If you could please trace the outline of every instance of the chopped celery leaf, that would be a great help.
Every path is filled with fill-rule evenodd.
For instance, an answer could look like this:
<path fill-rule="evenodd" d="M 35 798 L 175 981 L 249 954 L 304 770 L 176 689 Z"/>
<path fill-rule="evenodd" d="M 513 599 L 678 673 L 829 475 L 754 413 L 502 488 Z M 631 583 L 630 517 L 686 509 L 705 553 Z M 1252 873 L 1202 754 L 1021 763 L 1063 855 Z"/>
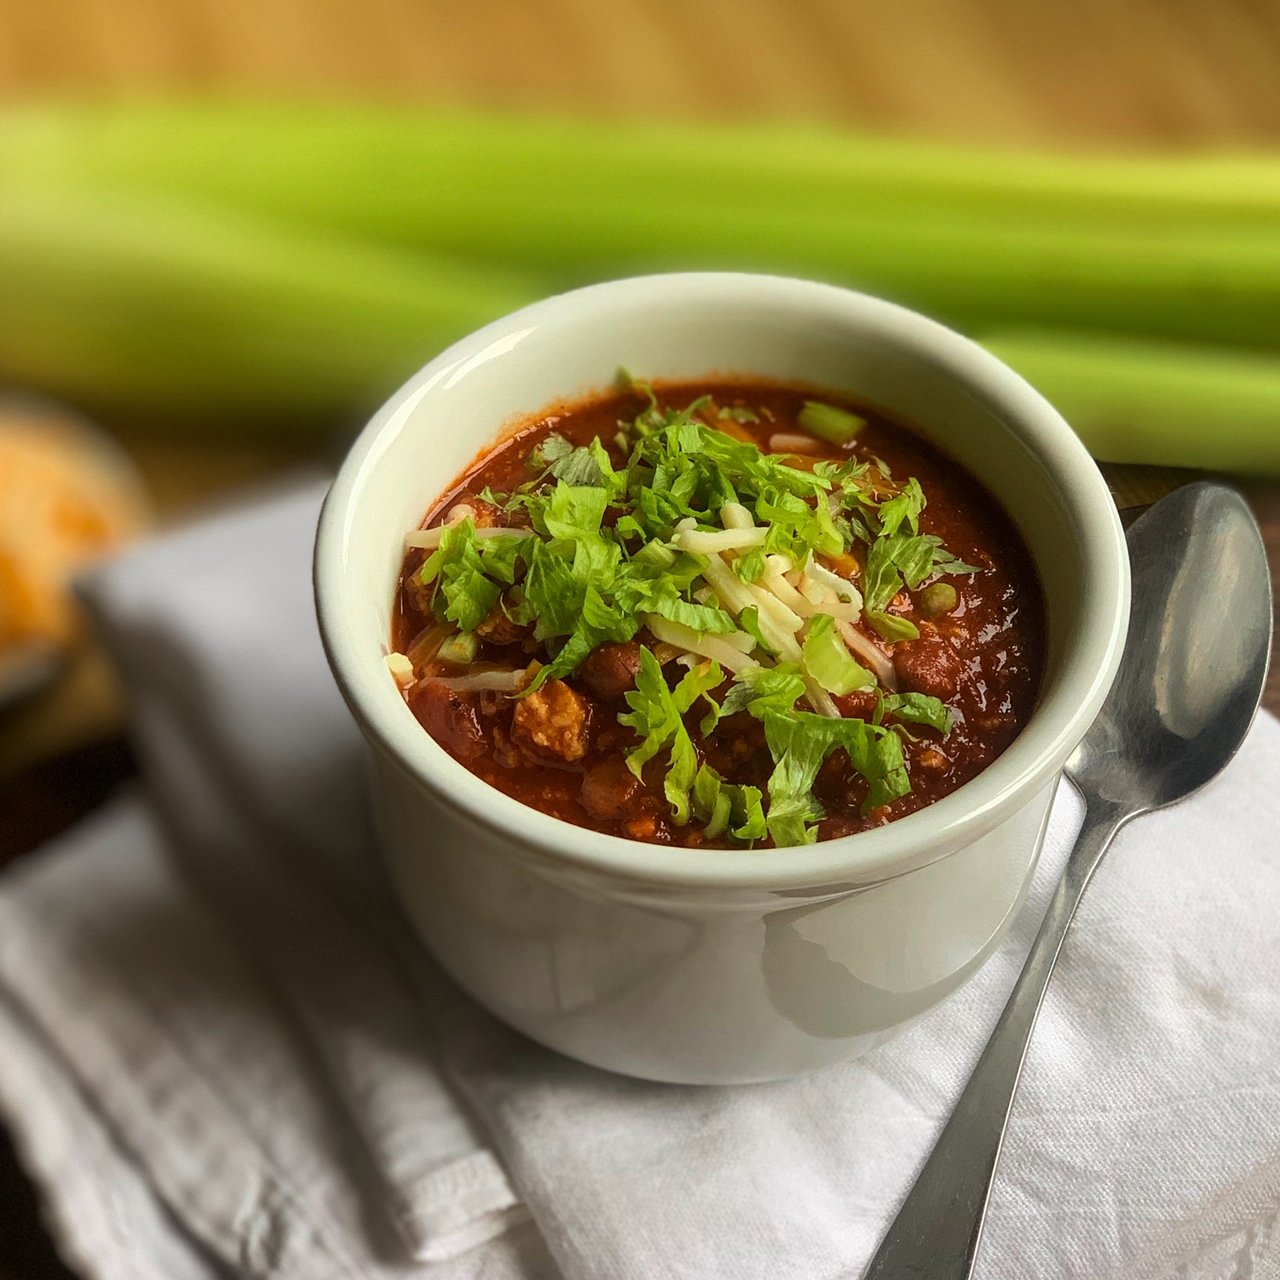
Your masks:
<path fill-rule="evenodd" d="M 668 766 L 664 780 L 664 793 L 671 807 L 674 821 L 681 825 L 688 822 L 690 814 L 690 792 L 697 770 L 697 755 L 683 718 L 697 700 L 707 695 L 724 680 L 720 667 L 712 661 L 691 669 L 673 689 L 668 688 L 662 669 L 648 648 L 642 648 L 635 689 L 625 695 L 630 711 L 619 716 L 620 722 L 634 730 L 644 740 L 626 756 L 628 765 L 637 778 L 643 779 L 643 766 L 669 743 Z"/>
<path fill-rule="evenodd" d="M 528 465 L 534 470 L 543 470 L 574 452 L 574 445 L 561 433 L 551 432 L 537 445 L 531 451 L 528 458 Z"/>
<path fill-rule="evenodd" d="M 868 794 L 863 806 L 864 813 L 883 806 L 911 790 L 898 734 L 857 718 L 836 719 L 805 712 L 782 713 L 771 710 L 764 715 L 766 739 L 776 764 L 768 784 L 769 804 L 766 823 L 777 845 L 811 843 L 816 837 L 816 828 L 808 825 L 823 817 L 823 808 L 811 791 L 819 769 L 833 749 L 844 748 L 855 771 L 868 782 Z"/>
<path fill-rule="evenodd" d="M 952 711 L 939 699 L 929 695 L 910 692 L 881 695 L 880 704 L 881 713 L 892 715 L 902 721 L 921 724 L 934 728 L 945 736 L 950 732 L 953 722 Z"/>
<path fill-rule="evenodd" d="M 895 643 L 917 639 L 920 631 L 913 622 L 902 616 L 878 610 L 864 610 L 864 616 L 868 624 L 879 637 L 888 643 Z"/>
<path fill-rule="evenodd" d="M 854 659 L 835 627 L 834 620 L 830 615 L 820 614 L 811 620 L 802 650 L 804 672 L 827 692 L 836 695 L 844 695 L 859 690 L 874 687 L 876 683 L 874 675 Z"/>
<path fill-rule="evenodd" d="M 773 667 L 757 667 L 742 674 L 731 687 L 720 708 L 720 717 L 731 715 L 746 710 L 758 719 L 763 719 L 769 711 L 783 713 L 790 712 L 805 691 L 804 678 L 798 666 L 792 663 L 780 663 Z"/>
<path fill-rule="evenodd" d="M 708 765 L 703 764 L 698 770 L 694 780 L 692 804 L 694 814 L 704 825 L 703 834 L 709 838 L 718 838 L 727 833 L 736 841 L 751 843 L 767 836 L 767 826 L 763 811 L 761 790 L 754 786 L 729 783 Z"/>
<path fill-rule="evenodd" d="M 473 631 L 489 614 L 501 595 L 503 585 L 487 576 L 475 535 L 475 524 L 469 517 L 444 529 L 439 546 L 421 567 L 420 576 L 422 582 L 429 584 L 439 579 L 439 586 L 432 601 L 439 617 L 455 623 L 465 632 Z"/>

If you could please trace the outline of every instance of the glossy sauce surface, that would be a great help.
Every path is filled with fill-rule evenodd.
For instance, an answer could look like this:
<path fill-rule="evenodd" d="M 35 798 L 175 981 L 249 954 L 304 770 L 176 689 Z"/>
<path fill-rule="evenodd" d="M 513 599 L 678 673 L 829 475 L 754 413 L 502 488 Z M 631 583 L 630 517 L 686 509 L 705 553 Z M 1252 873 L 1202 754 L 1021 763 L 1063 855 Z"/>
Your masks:
<path fill-rule="evenodd" d="M 949 736 L 913 723 L 904 746 L 912 790 L 884 807 L 862 814 L 867 787 L 838 750 L 825 762 L 814 790 L 828 812 L 819 825 L 819 839 L 829 839 L 874 827 L 924 807 L 970 780 L 1005 750 L 1032 713 L 1041 676 L 1044 648 L 1043 603 L 1034 565 L 1015 527 L 993 497 L 974 478 L 911 431 L 859 405 L 851 404 L 868 422 L 850 446 L 839 448 L 820 442 L 811 457 L 880 459 L 896 483 L 915 476 L 928 497 L 919 532 L 939 536 L 949 551 L 983 572 L 947 578 L 959 593 L 955 609 L 931 620 L 918 610 L 917 593 L 902 590 L 888 608 L 917 624 L 920 639 L 889 646 L 861 623 L 858 628 L 892 659 L 901 689 L 938 696 L 952 709 L 955 722 Z M 525 804 L 578 825 L 633 838 L 693 846 L 708 844 L 695 824 L 676 826 L 662 801 L 661 772 L 637 782 L 625 766 L 624 753 L 636 744 L 635 733 L 617 722 L 629 676 L 627 646 L 605 646 L 566 681 L 586 705 L 585 748 L 577 759 L 554 755 L 516 730 L 512 698 L 495 692 L 445 696 L 427 680 L 410 687 L 406 698 L 425 729 L 473 773 Z M 598 436 L 619 464 L 626 460 L 610 443 L 621 420 L 632 420 L 645 406 L 639 396 L 619 392 L 546 416 L 501 442 L 445 494 L 431 510 L 424 525 L 435 525 L 461 500 L 485 512 L 476 497 L 484 488 L 507 493 L 530 479 L 529 453 L 553 431 L 580 445 Z M 747 381 L 657 385 L 663 404 L 680 408 L 707 394 L 719 408 L 743 405 L 760 415 L 759 423 L 715 421 L 714 425 L 768 449 L 774 435 L 798 432 L 797 416 L 804 401 L 818 395 L 828 403 L 851 403 L 812 389 Z M 697 714 L 687 720 L 700 756 L 731 782 L 765 787 L 773 766 L 760 722 L 744 712 L 723 721 L 709 740 L 696 733 Z M 407 553 L 397 599 L 393 647 L 410 654 L 434 624 L 429 595 L 414 578 L 428 552 Z M 541 646 L 514 630 L 484 639 L 479 659 L 512 665 L 541 655 Z M 843 715 L 872 717 L 875 695 L 857 693 L 835 699 Z"/>

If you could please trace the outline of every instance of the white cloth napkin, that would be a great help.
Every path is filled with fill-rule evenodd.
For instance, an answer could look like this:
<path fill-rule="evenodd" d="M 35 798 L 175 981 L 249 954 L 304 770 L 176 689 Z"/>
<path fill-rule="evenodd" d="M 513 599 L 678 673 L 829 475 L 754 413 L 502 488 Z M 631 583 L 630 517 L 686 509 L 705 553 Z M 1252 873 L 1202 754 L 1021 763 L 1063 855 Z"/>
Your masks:
<path fill-rule="evenodd" d="M 579 1066 L 509 1032 L 450 986 L 408 932 L 383 882 L 366 826 L 360 742 L 324 666 L 311 610 L 308 559 L 321 490 L 310 486 L 144 546 L 95 574 L 84 590 L 126 678 L 147 785 L 0 879 L 0 1116 L 14 1134 L 65 1253 L 92 1280 L 430 1278 L 434 1280 L 707 1280 L 714 1277 L 827 1280 L 859 1275 L 966 1077 L 1012 983 L 1079 820 L 1079 802 L 1063 787 L 1034 889 L 1006 944 L 962 992 L 863 1060 L 792 1082 L 733 1089 L 646 1085 Z M 1280 725 L 1262 716 L 1235 764 L 1197 799 L 1125 830 L 1085 900 L 1038 1027 L 1000 1170 L 977 1276 L 1140 1280 L 1280 1276 Z"/>

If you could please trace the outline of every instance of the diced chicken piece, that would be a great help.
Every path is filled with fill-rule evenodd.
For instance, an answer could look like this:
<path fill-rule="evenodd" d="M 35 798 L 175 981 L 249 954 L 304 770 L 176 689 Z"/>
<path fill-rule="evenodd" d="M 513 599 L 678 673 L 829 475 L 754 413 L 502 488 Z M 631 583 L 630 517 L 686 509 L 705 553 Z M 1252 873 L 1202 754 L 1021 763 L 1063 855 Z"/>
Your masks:
<path fill-rule="evenodd" d="M 583 806 L 592 817 L 602 820 L 617 820 L 645 808 L 646 794 L 642 784 L 630 770 L 623 759 L 617 756 L 612 756 L 589 768 L 584 775 L 580 795 Z"/>
<path fill-rule="evenodd" d="M 876 711 L 879 693 L 874 689 L 859 690 L 849 694 L 836 696 L 834 700 L 842 715 L 870 720 Z"/>
<path fill-rule="evenodd" d="M 427 730 L 450 754 L 463 763 L 469 763 L 479 758 L 484 750 L 484 736 L 476 709 L 459 693 L 441 685 L 438 681 L 423 680 L 415 687 L 409 698 L 411 708 L 418 719 Z"/>
<path fill-rule="evenodd" d="M 567 762 L 583 759 L 588 747 L 588 702 L 561 680 L 552 680 L 539 689 L 516 702 L 513 723 L 513 736 L 534 753 Z"/>
<path fill-rule="evenodd" d="M 651 815 L 647 815 L 632 819 L 624 824 L 624 830 L 632 839 L 654 841 L 658 839 L 662 833 L 658 819 Z"/>
<path fill-rule="evenodd" d="M 404 591 L 409 604 L 417 613 L 427 617 L 432 617 L 432 599 L 435 587 L 434 583 L 428 585 L 422 582 L 419 571 L 421 563 L 404 578 Z"/>
<path fill-rule="evenodd" d="M 962 659 L 946 638 L 936 632 L 923 632 L 919 639 L 896 645 L 892 660 L 902 689 L 937 697 L 945 702 L 953 700 L 957 696 L 964 673 Z"/>
<path fill-rule="evenodd" d="M 514 622 L 507 616 L 500 602 L 494 605 L 488 616 L 476 627 L 476 634 L 485 641 L 500 645 L 506 645 L 521 642 L 529 632 L 529 627 Z"/>
<path fill-rule="evenodd" d="M 576 677 L 589 692 L 603 700 L 616 700 L 635 687 L 635 678 L 640 666 L 641 646 L 636 642 L 604 644 L 593 650 L 577 669 Z"/>

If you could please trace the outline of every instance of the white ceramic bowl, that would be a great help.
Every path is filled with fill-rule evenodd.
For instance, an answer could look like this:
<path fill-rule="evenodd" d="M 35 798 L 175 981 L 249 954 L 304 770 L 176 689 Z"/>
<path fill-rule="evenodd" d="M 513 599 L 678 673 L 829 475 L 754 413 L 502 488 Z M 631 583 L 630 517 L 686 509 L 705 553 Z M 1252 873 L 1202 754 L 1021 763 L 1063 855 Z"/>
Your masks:
<path fill-rule="evenodd" d="M 1012 371 L 970 341 L 911 311 L 847 290 L 793 279 L 737 274 L 684 274 L 622 280 L 553 297 L 500 320 L 450 347 L 394 394 L 356 441 L 334 484 L 319 524 L 315 570 L 319 620 L 336 679 L 371 745 L 373 799 L 385 855 L 407 912 L 440 962 L 480 1003 L 533 1038 L 591 1064 L 662 1081 L 728 1083 L 784 1077 L 858 1054 L 950 993 L 990 955 L 1020 905 L 1037 858 L 1056 781 L 1111 685 L 1125 635 L 1129 593 L 1126 545 L 1108 489 L 1082 445 L 1055 410 Z M 503 428 L 553 402 L 610 386 L 619 365 L 661 379 L 732 373 L 801 381 L 850 393 L 900 416 L 983 480 L 1002 501 L 1033 551 L 1049 612 L 1047 669 L 1037 709 L 1013 745 L 976 779 L 918 813 L 873 831 L 802 848 L 732 852 L 674 849 L 594 833 L 532 810 L 487 785 L 450 757 L 415 721 L 384 666 L 404 533 Z"/>

